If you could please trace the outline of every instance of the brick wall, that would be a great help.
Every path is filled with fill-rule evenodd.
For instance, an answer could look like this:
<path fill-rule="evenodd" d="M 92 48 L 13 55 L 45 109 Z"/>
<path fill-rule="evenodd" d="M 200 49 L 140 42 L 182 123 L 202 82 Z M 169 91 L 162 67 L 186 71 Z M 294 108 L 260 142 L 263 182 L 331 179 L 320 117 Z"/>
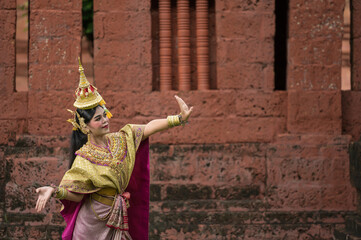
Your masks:
<path fill-rule="evenodd" d="M 287 91 L 274 91 L 274 65 L 273 40 L 275 32 L 274 1 L 245 1 L 215 0 L 215 16 L 217 52 L 216 57 L 217 90 L 180 92 L 164 92 L 152 91 L 152 39 L 150 1 L 131 1 L 127 4 L 112 0 L 94 1 L 94 81 L 114 116 L 111 120 L 111 128 L 114 132 L 126 123 L 145 123 L 151 119 L 163 117 L 178 111 L 173 95 L 178 94 L 196 108 L 189 125 L 151 136 L 151 198 L 150 239 L 304 239 L 308 237 L 319 239 L 331 239 L 335 226 L 344 223 L 344 217 L 355 212 L 356 194 L 349 181 L 348 147 L 351 140 L 356 138 L 357 132 L 354 100 L 359 98 L 357 91 L 344 92 L 340 91 L 342 22 L 343 0 L 315 1 L 298 0 L 290 1 L 287 79 Z M 1 115 L 1 192 L 1 213 L 0 238 L 19 238 L 58 239 L 64 224 L 58 212 L 60 205 L 54 199 L 44 213 L 35 213 L 35 188 L 41 185 L 59 182 L 67 167 L 69 125 L 66 108 L 72 108 L 73 99 L 72 94 L 78 83 L 77 57 L 80 53 L 81 25 L 81 1 L 38 1 L 30 3 L 29 84 L 29 92 L 20 94 L 13 91 L 15 50 L 8 45 L 15 40 L 15 1 L 0 2 L 0 11 L 14 17 L 0 17 L 1 49 L 9 52 L 8 58 L 0 57 L 1 81 L 6 82 L 2 100 L 8 110 Z"/>

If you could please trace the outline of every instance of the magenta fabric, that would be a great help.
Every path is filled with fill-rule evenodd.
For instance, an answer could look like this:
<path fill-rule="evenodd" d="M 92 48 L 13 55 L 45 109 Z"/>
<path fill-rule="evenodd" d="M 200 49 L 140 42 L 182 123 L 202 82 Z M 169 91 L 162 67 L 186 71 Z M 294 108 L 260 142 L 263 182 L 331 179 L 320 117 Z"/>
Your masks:
<path fill-rule="evenodd" d="M 149 140 L 147 139 L 142 141 L 137 151 L 134 169 L 127 188 L 125 191 L 131 194 L 129 202 L 130 202 L 130 207 L 128 208 L 129 228 L 129 232 L 133 240 L 148 240 L 149 211 L 150 182 L 149 163 Z"/>
<path fill-rule="evenodd" d="M 137 151 L 136 155 L 135 164 L 130 181 L 126 190 L 125 191 L 131 193 L 130 206 L 128 210 L 129 226 L 129 232 L 133 240 L 148 240 L 149 205 L 150 178 L 149 169 L 149 140 L 147 139 L 142 141 Z M 85 196 L 81 202 L 76 202 L 65 200 L 61 200 L 64 208 L 61 213 L 67 225 L 62 235 L 62 240 L 72 240 L 73 233 L 76 220 L 80 209 L 86 198 Z"/>
<path fill-rule="evenodd" d="M 75 202 L 67 200 L 61 200 L 62 203 L 64 207 L 61 213 L 67 225 L 62 235 L 62 239 L 65 240 L 72 240 L 73 232 L 78 213 L 82 205 L 86 198 L 85 196 L 81 202 Z"/>

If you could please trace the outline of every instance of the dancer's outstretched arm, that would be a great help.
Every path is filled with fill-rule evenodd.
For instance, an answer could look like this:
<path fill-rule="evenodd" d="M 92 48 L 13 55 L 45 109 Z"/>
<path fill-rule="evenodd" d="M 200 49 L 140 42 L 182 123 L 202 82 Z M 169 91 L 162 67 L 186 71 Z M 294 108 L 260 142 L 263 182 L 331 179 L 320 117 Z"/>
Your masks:
<path fill-rule="evenodd" d="M 146 124 L 144 131 L 143 139 L 145 139 L 150 136 L 156 133 L 167 129 L 173 126 L 169 126 L 169 121 L 166 119 L 155 119 Z M 191 113 L 192 113 L 193 107 L 189 108 L 185 102 L 179 97 L 175 95 L 175 98 L 178 103 L 180 109 L 181 121 L 186 123 L 188 119 Z"/>

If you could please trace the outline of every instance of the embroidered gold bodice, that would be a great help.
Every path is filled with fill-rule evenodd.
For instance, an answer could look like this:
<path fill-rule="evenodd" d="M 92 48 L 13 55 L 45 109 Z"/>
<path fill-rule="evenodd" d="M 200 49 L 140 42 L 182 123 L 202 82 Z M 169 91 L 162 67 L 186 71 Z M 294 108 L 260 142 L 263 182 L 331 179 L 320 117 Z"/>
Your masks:
<path fill-rule="evenodd" d="M 116 188 L 118 193 L 122 193 L 126 188 L 132 173 L 135 161 L 135 154 L 143 135 L 144 127 L 143 125 L 127 125 L 118 132 L 111 133 L 106 136 L 108 140 L 108 148 L 101 147 L 89 142 L 76 152 L 76 157 L 72 166 L 65 174 L 59 186 L 65 188 L 70 191 L 78 193 L 92 193 L 104 188 Z"/>
<path fill-rule="evenodd" d="M 84 158 L 90 161 L 91 163 L 103 166 L 108 166 L 117 172 L 118 176 L 120 173 L 120 171 L 123 166 L 122 164 L 126 156 L 127 152 L 127 146 L 124 132 L 119 132 L 113 133 L 107 135 L 108 147 L 101 147 L 94 144 L 89 141 L 81 148 L 75 154 Z"/>

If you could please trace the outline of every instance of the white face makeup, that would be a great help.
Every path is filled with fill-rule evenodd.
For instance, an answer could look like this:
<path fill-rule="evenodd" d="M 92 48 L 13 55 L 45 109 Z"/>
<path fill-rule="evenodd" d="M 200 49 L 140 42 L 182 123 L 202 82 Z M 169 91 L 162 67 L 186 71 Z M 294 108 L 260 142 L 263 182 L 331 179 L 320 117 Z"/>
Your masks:
<path fill-rule="evenodd" d="M 98 107 L 97 106 L 96 111 L 93 117 L 87 125 L 88 129 L 89 127 L 90 132 L 94 137 L 98 137 L 106 134 L 109 133 L 110 129 L 109 128 L 109 119 L 106 114 L 106 113 L 102 107 Z"/>

